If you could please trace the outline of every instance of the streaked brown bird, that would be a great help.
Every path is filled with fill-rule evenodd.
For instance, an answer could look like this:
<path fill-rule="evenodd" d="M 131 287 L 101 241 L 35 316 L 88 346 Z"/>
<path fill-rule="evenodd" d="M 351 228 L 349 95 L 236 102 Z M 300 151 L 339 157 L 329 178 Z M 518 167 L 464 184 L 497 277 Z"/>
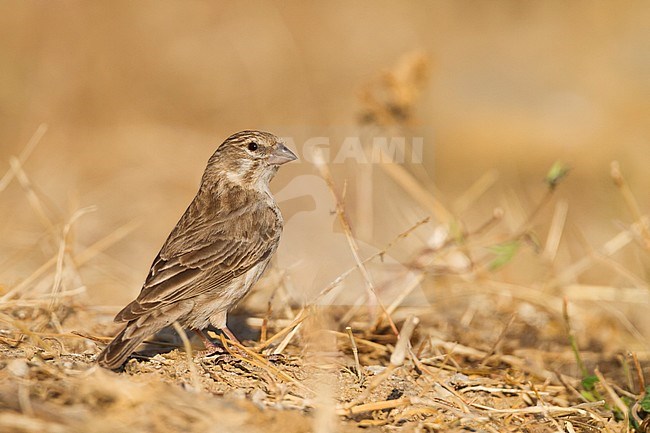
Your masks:
<path fill-rule="evenodd" d="M 119 368 L 144 339 L 177 321 L 181 326 L 194 330 L 201 336 L 208 350 L 213 350 L 214 346 L 201 331 L 210 325 L 222 330 L 229 338 L 237 340 L 226 325 L 227 314 L 249 291 L 265 270 L 278 246 L 283 226 L 282 215 L 269 189 L 269 183 L 281 165 L 296 159 L 296 155 L 285 146 L 281 139 L 267 132 L 249 130 L 236 133 L 223 142 L 209 160 L 197 194 L 167 239 L 154 261 L 139 296 L 116 315 L 115 322 L 126 322 L 126 326 L 98 356 L 98 365 L 111 369 Z"/>

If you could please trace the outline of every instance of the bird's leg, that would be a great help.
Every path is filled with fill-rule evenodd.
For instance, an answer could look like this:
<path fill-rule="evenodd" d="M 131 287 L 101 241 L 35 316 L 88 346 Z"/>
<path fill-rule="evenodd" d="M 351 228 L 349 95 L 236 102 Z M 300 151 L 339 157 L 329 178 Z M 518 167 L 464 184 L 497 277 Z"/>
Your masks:
<path fill-rule="evenodd" d="M 202 330 L 198 329 L 192 329 L 200 338 L 204 344 L 205 349 L 197 353 L 197 355 L 202 356 L 208 356 L 215 353 L 221 351 L 220 347 L 214 344 L 205 334 Z"/>
<path fill-rule="evenodd" d="M 243 346 L 242 344 L 233 333 L 229 329 L 225 324 L 224 326 L 219 329 L 232 341 L 238 344 L 239 345 Z"/>
<path fill-rule="evenodd" d="M 226 350 L 232 354 L 235 353 L 246 358 L 250 358 L 246 351 L 243 345 L 226 325 L 222 326 L 224 327 L 219 328 L 222 332 L 229 340 L 236 344 L 229 344 Z"/>
<path fill-rule="evenodd" d="M 206 357 L 219 353 L 223 354 L 223 348 L 217 345 L 213 342 L 210 339 L 202 330 L 198 329 L 192 329 L 200 338 L 204 344 L 205 348 L 204 350 L 197 352 L 197 356 L 202 357 Z M 223 328 L 219 328 L 227 337 L 230 340 L 240 345 L 242 344 L 229 329 L 225 325 Z M 238 352 L 243 354 L 246 352 L 241 352 L 239 348 L 235 347 L 231 347 L 231 350 L 234 350 Z"/>

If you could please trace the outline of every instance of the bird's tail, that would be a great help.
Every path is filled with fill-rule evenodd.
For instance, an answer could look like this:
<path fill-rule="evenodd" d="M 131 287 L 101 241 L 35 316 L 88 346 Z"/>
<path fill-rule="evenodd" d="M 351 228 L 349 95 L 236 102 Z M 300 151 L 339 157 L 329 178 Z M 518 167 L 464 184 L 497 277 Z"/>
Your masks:
<path fill-rule="evenodd" d="M 120 367 L 133 352 L 139 344 L 141 344 L 150 333 L 147 329 L 138 327 L 134 329 L 137 325 L 133 322 L 129 322 L 126 326 L 104 349 L 97 357 L 97 361 L 100 366 L 109 369 L 116 369 Z"/>

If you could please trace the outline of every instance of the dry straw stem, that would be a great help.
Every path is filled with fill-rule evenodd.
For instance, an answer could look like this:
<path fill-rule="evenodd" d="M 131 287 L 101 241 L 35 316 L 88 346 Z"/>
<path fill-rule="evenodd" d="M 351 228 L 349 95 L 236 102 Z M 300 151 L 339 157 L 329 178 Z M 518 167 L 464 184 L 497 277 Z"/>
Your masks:
<path fill-rule="evenodd" d="M 436 398 L 425 398 L 413 396 L 414 397 L 404 397 L 396 399 L 365 403 L 349 408 L 341 408 L 337 409 L 337 415 L 352 417 L 366 412 L 381 411 L 403 407 L 424 406 L 419 408 L 413 408 L 412 410 L 419 414 L 438 414 L 440 409 L 451 412 L 459 419 L 473 418 L 475 420 L 479 419 L 477 416 L 468 412 L 461 412 L 454 406 L 444 399 Z M 401 416 L 402 420 L 408 416 Z"/>
<path fill-rule="evenodd" d="M 355 367 L 357 375 L 359 382 L 363 382 L 363 374 L 360 363 L 358 349 L 355 340 L 355 338 L 352 332 L 352 327 L 346 327 L 346 332 L 349 338 L 355 362 Z"/>
<path fill-rule="evenodd" d="M 512 415 L 513 414 L 537 414 L 549 416 L 558 416 L 575 414 L 593 417 L 593 413 L 588 409 L 591 409 L 604 406 L 605 402 L 599 401 L 600 402 L 587 403 L 569 407 L 553 406 L 536 406 L 512 409 L 499 409 L 490 407 L 476 403 L 469 403 L 472 407 L 486 411 L 492 414 Z"/>
<path fill-rule="evenodd" d="M 406 230 L 400 233 L 394 238 L 381 250 L 364 259 L 362 263 L 365 265 L 377 258 L 381 258 L 399 241 L 406 238 L 415 230 L 421 226 L 429 222 L 431 218 L 427 217 L 417 222 Z M 357 265 L 350 268 L 338 276 L 323 289 L 311 304 L 315 304 L 335 288 L 340 285 L 340 283 L 357 269 Z"/>
<path fill-rule="evenodd" d="M 427 56 L 421 52 L 416 51 L 404 55 L 393 69 L 383 74 L 383 79 L 378 90 L 384 93 L 383 97 L 377 97 L 374 92 L 370 90 L 371 85 L 361 94 L 361 99 L 365 107 L 361 120 L 371 123 L 384 130 L 389 130 L 392 125 L 401 128 L 406 127 L 411 120 L 415 105 L 428 76 L 429 62 Z M 396 164 L 386 152 L 382 150 L 382 163 L 380 167 L 415 200 L 419 203 L 439 221 L 446 224 L 453 220 L 453 216 L 440 201 L 434 197 L 404 168 Z M 362 191 L 368 191 L 367 183 L 370 173 L 361 178 L 366 181 L 366 187 Z"/>
<path fill-rule="evenodd" d="M 461 214 L 470 209 L 488 190 L 492 188 L 499 178 L 499 172 L 493 169 L 486 172 L 468 188 L 454 201 L 453 208 L 456 214 Z"/>
<path fill-rule="evenodd" d="M 542 256 L 551 262 L 554 261 L 558 251 L 561 238 L 564 231 L 569 206 L 567 200 L 559 200 L 555 207 L 553 216 Z"/>
<path fill-rule="evenodd" d="M 627 182 L 623 176 L 618 161 L 612 161 L 611 166 L 610 174 L 615 184 L 618 188 L 633 218 L 642 224 L 639 228 L 642 235 L 644 247 L 646 250 L 650 250 L 650 229 L 647 222 L 644 218 L 638 203 Z"/>
<path fill-rule="evenodd" d="M 78 331 L 71 331 L 71 337 L 75 336 L 89 340 L 97 343 L 104 344 L 108 343 L 113 340 L 113 337 L 106 337 L 96 336 L 86 333 Z"/>
<path fill-rule="evenodd" d="M 389 155 L 383 153 L 382 161 L 390 161 L 380 164 L 380 167 L 417 202 L 427 211 L 431 213 L 440 223 L 447 224 L 455 219 L 452 213 L 437 199 L 416 179 L 404 168 L 391 161 Z"/>
<path fill-rule="evenodd" d="M 264 370 L 272 377 L 277 377 L 284 381 L 295 385 L 302 390 L 314 395 L 314 391 L 302 383 L 277 368 L 264 358 L 246 347 L 234 341 L 228 340 L 221 333 L 219 337 L 223 346 L 229 353 L 229 354 L 243 362 Z M 214 338 L 214 334 L 210 331 L 208 333 Z M 237 350 L 233 350 L 231 346 L 235 346 Z"/>
<path fill-rule="evenodd" d="M 25 324 L 21 321 L 1 312 L 0 315 L 0 322 L 4 322 L 16 329 L 22 334 L 30 338 L 34 343 L 38 347 L 43 349 L 48 352 L 52 352 L 53 348 L 46 340 L 42 339 L 39 333 L 33 331 Z"/>
<path fill-rule="evenodd" d="M 564 287 L 564 293 L 569 299 L 574 301 L 581 300 L 585 301 L 616 302 L 638 304 L 650 304 L 650 293 L 647 287 L 621 287 L 605 286 L 585 284 L 572 284 Z"/>
<path fill-rule="evenodd" d="M 646 291 L 641 289 L 622 289 L 610 287 L 570 285 L 562 289 L 565 297 L 571 301 L 586 300 L 599 302 L 596 306 L 605 310 L 610 314 L 640 343 L 645 347 L 650 347 L 642 332 L 620 311 L 612 306 L 608 301 L 613 300 L 638 304 L 646 301 L 648 295 Z M 491 280 L 486 280 L 481 287 L 482 293 L 490 293 L 497 296 L 502 296 L 506 294 L 514 299 L 522 300 L 534 305 L 537 305 L 561 319 L 562 313 L 563 297 L 556 296 L 546 291 L 531 288 L 527 286 Z"/>
<path fill-rule="evenodd" d="M 605 257 L 596 255 L 595 258 L 598 264 L 601 264 L 609 268 L 624 279 L 628 281 L 635 286 L 648 292 L 649 286 L 647 282 L 641 277 L 637 275 L 633 272 L 626 268 L 625 264 L 619 262 L 615 260 L 611 257 Z"/>
<path fill-rule="evenodd" d="M 489 230 L 502 220 L 504 213 L 501 208 L 495 208 L 490 218 L 485 221 L 476 228 L 470 231 L 463 230 L 456 236 L 452 235 L 451 233 L 447 232 L 443 241 L 439 245 L 423 247 L 415 256 L 416 257 L 408 266 L 413 270 L 424 271 L 423 276 L 426 272 L 430 271 L 429 267 L 431 266 L 438 254 L 454 246 L 458 246 L 458 237 L 460 236 L 468 241 Z M 465 258 L 469 260 L 469 269 L 465 270 L 452 269 L 451 267 L 438 268 L 434 268 L 434 271 L 442 272 L 443 271 L 448 274 L 453 274 L 464 273 L 470 271 L 477 275 L 478 271 L 474 266 L 467 252 L 469 248 L 469 242 L 459 249 Z M 495 243 L 491 241 L 485 245 L 491 246 Z"/>
<path fill-rule="evenodd" d="M 52 284 L 50 309 L 52 312 L 60 300 L 60 294 L 61 284 L 63 280 L 64 264 L 64 260 L 68 251 L 67 243 L 72 227 L 76 220 L 85 214 L 96 210 L 96 206 L 89 206 L 75 211 L 63 228 L 59 243 L 59 247 L 56 258 L 56 264 L 53 285 Z"/>
<path fill-rule="evenodd" d="M 420 284 L 424 280 L 425 274 L 421 273 L 414 278 L 412 280 L 409 285 L 405 286 L 403 290 L 399 294 L 391 303 L 386 309 L 387 313 L 392 316 L 397 309 L 403 302 Z M 379 326 L 379 323 L 375 323 L 374 330 Z"/>
<path fill-rule="evenodd" d="M 373 390 L 377 388 L 381 383 L 391 376 L 395 369 L 403 365 L 410 348 L 410 339 L 415 327 L 419 322 L 418 318 L 414 316 L 410 316 L 403 325 L 398 337 L 397 343 L 390 358 L 390 362 L 385 370 L 373 378 L 373 379 L 364 391 L 356 398 L 345 405 L 346 410 L 354 407 L 368 398 Z"/>
<path fill-rule="evenodd" d="M 35 294 L 30 299 L 24 300 L 20 299 L 16 300 L 7 301 L 0 304 L 0 310 L 5 310 L 22 307 L 41 307 L 45 304 L 49 304 L 51 301 L 51 293 L 46 293 L 42 294 Z M 71 290 L 60 291 L 57 295 L 59 299 L 75 297 L 86 292 L 86 286 L 82 286 Z"/>
<path fill-rule="evenodd" d="M 388 317 L 392 318 L 393 314 L 402 303 L 419 285 L 424 278 L 424 274 L 420 273 L 413 279 L 409 285 L 404 287 L 402 290 L 385 310 Z M 428 223 L 431 219 L 427 217 L 419 221 L 403 232 L 399 234 L 394 238 L 381 250 L 375 253 L 362 261 L 364 265 L 377 258 L 382 257 L 399 241 L 407 237 L 416 229 L 422 225 Z M 341 282 L 357 269 L 356 266 L 347 270 L 336 278 L 321 291 L 313 303 L 317 303 L 323 297 L 339 286 Z M 353 308 L 350 308 L 340 321 L 342 323 L 348 323 L 357 313 L 359 308 L 363 305 L 365 299 L 362 295 L 355 303 Z M 370 330 L 376 330 L 381 324 L 383 320 L 383 316 L 378 316 Z"/>
<path fill-rule="evenodd" d="M 356 177 L 356 206 L 355 206 L 357 221 L 361 222 L 356 227 L 358 236 L 362 239 L 371 239 L 374 231 L 374 204 L 373 200 L 374 196 L 374 186 L 373 179 L 374 169 L 373 164 L 360 164 L 355 167 L 357 172 Z M 363 146 L 362 150 L 366 155 L 366 159 L 370 161 L 367 146 Z"/>
<path fill-rule="evenodd" d="M 485 357 L 481 360 L 479 364 L 479 368 L 485 367 L 493 354 L 498 350 L 500 344 L 501 344 L 505 337 L 509 328 L 514 322 L 516 318 L 516 314 L 513 314 L 506 325 L 503 328 L 500 334 L 491 348 L 489 352 L 487 352 Z"/>
<path fill-rule="evenodd" d="M 103 238 L 73 257 L 73 262 L 79 267 L 91 260 L 100 253 L 130 234 L 139 224 L 137 221 L 130 221 Z M 52 268 L 57 262 L 57 258 L 55 255 L 43 264 L 24 280 L 0 298 L 0 304 L 4 303 L 15 296 L 20 295 L 24 296 L 27 290 L 26 289 Z"/>
<path fill-rule="evenodd" d="M 189 339 L 186 334 L 184 330 L 177 321 L 174 321 L 173 326 L 176 332 L 182 340 L 186 355 L 186 359 L 192 381 L 193 391 L 197 392 L 202 390 L 201 382 L 197 371 L 196 366 L 193 361 L 192 351 L 192 347 Z"/>
<path fill-rule="evenodd" d="M 503 394 L 507 395 L 510 394 L 519 395 L 523 394 L 533 396 L 549 396 L 552 394 L 550 392 L 531 390 L 512 388 L 508 388 L 492 387 L 484 386 L 478 385 L 480 386 L 469 386 L 461 389 L 459 392 L 463 393 L 476 392 L 484 392 L 492 394 Z"/>
<path fill-rule="evenodd" d="M 594 413 L 593 409 L 602 407 L 605 402 L 596 402 L 566 407 L 551 405 L 539 405 L 530 407 L 510 409 L 495 408 L 477 403 L 469 403 L 473 413 L 457 413 L 458 418 L 487 421 L 494 416 L 506 418 L 518 415 L 541 415 L 557 425 L 553 417 L 572 415 L 580 415 L 595 419 L 605 424 L 601 417 Z M 431 399 L 415 397 L 404 397 L 397 399 L 366 403 L 347 408 L 340 408 L 336 410 L 337 415 L 352 417 L 367 412 L 380 411 L 416 405 L 420 405 L 434 409 L 450 410 L 456 412 L 447 402 Z M 489 418 L 481 417 L 480 412 L 484 412 Z"/>
<path fill-rule="evenodd" d="M 536 398 L 538 403 L 537 406 L 548 407 L 550 406 L 544 401 L 543 397 L 537 390 L 534 384 L 531 383 L 530 385 L 535 393 Z M 544 413 L 545 417 L 554 425 L 559 432 L 563 431 L 556 419 L 551 416 L 547 413 Z"/>
<path fill-rule="evenodd" d="M 385 346 L 380 344 L 366 339 L 355 336 L 354 338 L 356 343 L 368 346 L 370 348 L 377 351 L 382 355 L 390 350 Z M 321 330 L 324 332 L 332 334 L 343 339 L 349 338 L 349 334 L 341 332 L 332 330 Z"/>
<path fill-rule="evenodd" d="M 268 327 L 268 323 L 270 318 L 272 314 L 272 303 L 275 292 L 275 290 L 268 299 L 267 306 L 267 310 L 263 318 L 260 331 L 260 343 L 264 343 L 267 339 Z"/>
<path fill-rule="evenodd" d="M 556 374 L 540 367 L 535 368 L 526 360 L 513 355 L 494 354 L 493 359 L 507 364 L 514 368 L 518 369 L 542 380 L 555 380 Z M 477 349 L 465 346 L 457 343 L 444 341 L 436 338 L 430 338 L 431 346 L 443 348 L 448 354 L 457 354 L 472 359 L 480 360 L 485 358 L 488 353 Z M 428 365 L 429 361 L 425 359 L 421 361 Z"/>
<path fill-rule="evenodd" d="M 16 159 L 18 168 L 24 164 L 47 131 L 48 128 L 46 124 L 40 124 L 24 148 Z M 16 173 L 13 163 L 10 170 L 6 172 L 4 176 L 0 180 L 0 192 L 4 191 L 13 179 Z"/>
<path fill-rule="evenodd" d="M 524 285 L 493 280 L 484 280 L 481 289 L 481 293 L 487 293 L 498 296 L 502 296 L 506 295 L 518 300 L 526 301 L 531 304 L 536 305 L 557 316 L 561 315 L 561 298 L 541 289 L 537 289 Z"/>
<path fill-rule="evenodd" d="M 315 164 L 326 182 L 336 204 L 337 215 L 342 226 L 351 251 L 358 268 L 364 280 L 366 289 L 368 293 L 369 300 L 379 305 L 386 317 L 393 332 L 397 335 L 398 331 L 391 317 L 387 312 L 383 304 L 377 294 L 372 279 L 358 253 L 358 247 L 349 222 L 346 216 L 343 204 L 338 195 L 336 189 L 333 179 L 326 164 L 321 151 L 318 148 L 314 158 Z"/>
<path fill-rule="evenodd" d="M 638 375 L 639 386 L 640 390 L 638 395 L 627 397 L 635 399 L 635 402 L 632 406 L 630 412 L 631 416 L 633 417 L 637 424 L 641 426 L 641 431 L 645 432 L 650 431 L 650 419 L 641 406 L 642 402 L 648 397 L 646 390 L 645 383 L 643 375 L 643 371 L 640 370 L 640 366 L 636 354 L 633 353 L 632 356 L 636 371 Z M 638 413 L 643 413 L 645 417 L 645 420 L 640 417 Z"/>
<path fill-rule="evenodd" d="M 645 387 L 646 389 L 643 371 L 639 362 L 638 355 L 634 351 L 631 355 L 634 363 L 636 374 L 637 372 L 637 378 L 640 390 L 640 392 L 645 392 Z"/>
<path fill-rule="evenodd" d="M 22 167 L 21 163 L 17 157 L 11 157 L 10 162 L 11 168 L 16 178 L 26 194 L 28 202 L 39 219 L 44 228 L 50 232 L 54 232 L 54 224 L 48 216 L 47 214 L 46 207 L 41 200 L 35 190 L 31 181 Z"/>
<path fill-rule="evenodd" d="M 410 316 L 403 325 L 398 337 L 397 343 L 389 362 L 396 367 L 401 366 L 404 362 L 405 358 L 410 347 L 410 339 L 415 327 L 420 321 L 416 316 Z"/>
<path fill-rule="evenodd" d="M 609 384 L 598 368 L 594 368 L 594 373 L 598 378 L 599 382 L 603 387 L 619 411 L 625 416 L 625 420 L 626 424 L 629 422 L 628 418 L 629 414 L 629 410 L 627 406 L 616 393 L 613 389 Z"/>
<path fill-rule="evenodd" d="M 390 409 L 403 406 L 407 406 L 411 404 L 411 400 L 408 398 L 401 398 L 398 399 L 383 401 L 360 404 L 352 407 L 346 408 L 341 408 L 337 409 L 336 413 L 341 416 L 352 416 L 366 412 Z"/>
<path fill-rule="evenodd" d="M 608 257 L 611 256 L 629 244 L 634 238 L 634 232 L 639 229 L 641 223 L 634 223 L 630 230 L 626 230 L 621 232 L 605 243 L 598 249 L 591 254 L 584 257 L 566 268 L 555 277 L 546 283 L 546 287 L 551 288 L 565 285 L 574 280 L 594 264 L 596 256 Z"/>
<path fill-rule="evenodd" d="M 309 313 L 304 307 L 295 318 L 291 322 L 291 323 L 265 341 L 255 346 L 255 351 L 261 351 L 267 347 L 273 344 L 280 339 L 285 337 L 297 326 L 304 321 L 309 317 Z"/>
<path fill-rule="evenodd" d="M 273 351 L 273 354 L 277 355 L 282 354 L 290 342 L 301 328 L 303 323 L 299 323 L 294 327 L 293 328 L 278 345 Z"/>

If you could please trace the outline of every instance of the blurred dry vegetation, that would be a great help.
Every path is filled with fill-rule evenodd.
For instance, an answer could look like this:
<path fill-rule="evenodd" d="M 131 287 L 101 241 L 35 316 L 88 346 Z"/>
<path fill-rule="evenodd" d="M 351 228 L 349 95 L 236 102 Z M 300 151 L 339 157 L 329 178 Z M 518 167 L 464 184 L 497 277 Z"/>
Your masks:
<path fill-rule="evenodd" d="M 285 432 L 384 431 L 647 431 L 645 386 L 650 360 L 649 281 L 650 135 L 650 8 L 646 2 L 297 2 L 176 2 L 172 1 L 51 2 L 0 1 L 0 212 L 0 432 L 235 431 Z M 252 127 L 287 136 L 303 160 L 283 167 L 273 183 L 287 222 L 283 243 L 273 268 L 233 316 L 232 328 L 248 346 L 213 358 L 195 360 L 171 330 L 166 346 L 152 346 L 118 374 L 96 368 L 92 358 L 117 329 L 110 319 L 137 294 L 153 257 L 194 193 L 207 158 L 229 133 Z M 333 155 L 345 137 L 357 136 L 366 144 L 376 136 L 423 137 L 423 163 L 317 164 L 301 151 L 307 138 L 329 136 Z"/>

